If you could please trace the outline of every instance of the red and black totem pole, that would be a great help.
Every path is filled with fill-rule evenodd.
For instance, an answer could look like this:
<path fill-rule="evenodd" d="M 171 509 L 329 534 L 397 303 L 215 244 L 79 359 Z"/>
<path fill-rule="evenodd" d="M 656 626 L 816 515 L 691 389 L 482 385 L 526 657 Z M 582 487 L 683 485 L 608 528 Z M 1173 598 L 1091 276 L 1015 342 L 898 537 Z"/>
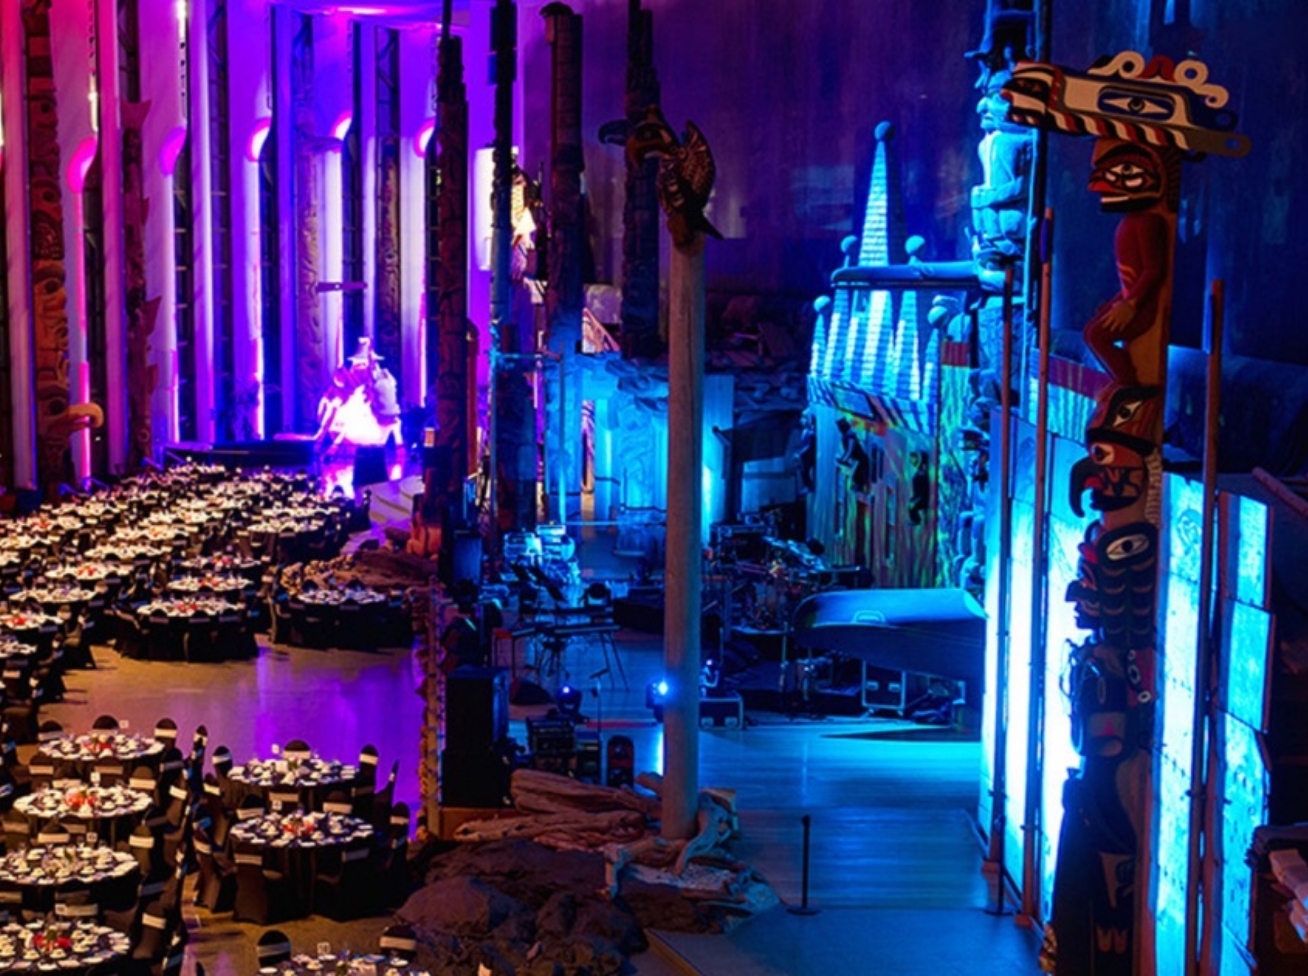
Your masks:
<path fill-rule="evenodd" d="M 1207 153 L 1235 156 L 1248 152 L 1248 140 L 1233 133 L 1237 116 L 1226 108 L 1227 91 L 1208 82 L 1206 65 L 1126 52 L 1101 60 L 1083 74 L 1045 63 L 1021 62 L 1003 89 L 1013 123 L 1096 137 L 1089 189 L 1099 196 L 1103 211 L 1121 215 L 1113 240 L 1119 287 L 1084 325 L 1085 344 L 1109 376 L 1085 433 L 1087 455 L 1073 467 L 1071 507 L 1080 516 L 1085 491 L 1100 517 L 1088 527 L 1081 547 L 1078 577 L 1066 593 L 1088 638 L 1072 652 L 1069 683 L 1073 737 L 1082 761 L 1065 785 L 1052 911 L 1041 966 L 1061 976 L 1127 976 L 1138 971 L 1137 935 L 1145 891 L 1149 816 L 1154 802 L 1152 777 L 1162 502 L 1162 432 L 1181 164 Z"/>

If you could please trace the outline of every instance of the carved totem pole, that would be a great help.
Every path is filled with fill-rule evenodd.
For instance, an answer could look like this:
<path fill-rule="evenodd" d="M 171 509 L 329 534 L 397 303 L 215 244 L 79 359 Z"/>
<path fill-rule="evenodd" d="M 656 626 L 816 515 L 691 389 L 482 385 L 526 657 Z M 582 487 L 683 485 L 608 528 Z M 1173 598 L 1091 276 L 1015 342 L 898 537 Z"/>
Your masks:
<path fill-rule="evenodd" d="M 722 237 L 703 214 L 715 181 L 715 163 L 706 139 L 695 125 L 688 121 L 684 138 L 678 138 L 656 105 L 631 131 L 627 143 L 628 162 L 637 167 L 653 156 L 659 159 L 658 196 L 665 213 L 673 247 L 669 278 L 669 342 L 665 666 L 670 689 L 664 713 L 664 780 L 662 832 L 666 839 L 688 839 L 695 831 L 698 790 L 699 687 L 701 640 L 701 597 L 704 332 L 705 324 L 704 235 Z"/>
<path fill-rule="evenodd" d="M 1162 425 L 1181 159 L 1206 152 L 1238 157 L 1248 151 L 1248 140 L 1232 133 L 1237 116 L 1225 108 L 1227 91 L 1207 82 L 1207 66 L 1192 59 L 1179 64 L 1126 51 L 1081 73 L 1042 63 L 1020 63 L 1003 89 L 1014 123 L 1097 137 L 1089 189 L 1099 195 L 1103 211 L 1122 214 L 1113 242 L 1120 287 L 1091 317 L 1084 331 L 1087 346 L 1110 376 L 1085 433 L 1088 455 L 1075 466 L 1070 487 L 1072 508 L 1081 515 L 1084 491 L 1101 517 L 1088 528 L 1081 550 L 1078 579 L 1067 589 L 1079 623 L 1091 635 L 1073 654 L 1070 685 L 1073 737 L 1083 761 L 1065 785 L 1051 924 L 1047 930 L 1042 967 L 1061 976 L 1131 974 L 1135 966 L 1143 856 L 1151 794 L 1161 515 Z"/>

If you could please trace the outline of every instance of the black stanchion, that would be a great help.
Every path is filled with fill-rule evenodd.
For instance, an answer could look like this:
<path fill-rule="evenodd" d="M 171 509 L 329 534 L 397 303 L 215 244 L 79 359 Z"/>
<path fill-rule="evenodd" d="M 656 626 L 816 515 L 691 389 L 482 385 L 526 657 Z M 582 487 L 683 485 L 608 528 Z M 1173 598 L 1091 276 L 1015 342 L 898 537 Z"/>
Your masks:
<path fill-rule="evenodd" d="M 801 904 L 797 906 L 792 906 L 788 909 L 791 914 L 802 916 L 816 915 L 820 910 L 809 905 L 809 876 L 810 856 L 811 816 L 806 814 L 802 818 L 803 837 L 802 852 L 802 873 Z"/>

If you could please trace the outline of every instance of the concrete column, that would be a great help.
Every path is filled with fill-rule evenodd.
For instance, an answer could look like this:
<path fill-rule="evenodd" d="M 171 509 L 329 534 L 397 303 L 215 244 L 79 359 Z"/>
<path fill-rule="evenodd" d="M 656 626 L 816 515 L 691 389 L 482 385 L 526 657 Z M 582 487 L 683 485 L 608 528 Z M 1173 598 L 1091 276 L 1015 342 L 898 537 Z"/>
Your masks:
<path fill-rule="evenodd" d="M 300 14 L 286 7 L 272 6 L 269 13 L 274 25 L 276 75 L 271 79 L 275 90 L 275 112 L 272 138 L 277 140 L 277 206 L 279 237 L 279 257 L 281 345 L 281 384 L 283 428 L 288 431 L 296 430 L 298 384 L 296 362 L 296 293 L 298 246 L 295 217 L 295 170 L 294 107 L 291 83 L 294 39 Z"/>
<path fill-rule="evenodd" d="M 695 833 L 699 786 L 699 682 L 701 648 L 702 440 L 704 357 L 704 238 L 698 233 L 687 247 L 672 249 L 669 284 L 669 375 L 665 643 L 665 668 L 669 691 L 664 710 L 664 784 L 662 833 L 667 839 L 686 839 Z"/>
<path fill-rule="evenodd" d="M 119 104 L 119 52 L 117 40 L 117 3 L 101 0 L 97 7 L 99 75 L 99 126 L 104 135 L 99 146 L 102 182 L 104 260 L 105 374 L 109 402 L 104 404 L 110 472 L 119 473 L 126 469 L 128 457 L 127 343 L 124 282 L 125 276 L 122 192 L 123 186 L 122 150 Z"/>
<path fill-rule="evenodd" d="M 314 73 L 315 115 L 318 121 L 318 134 L 325 137 L 319 156 L 321 197 L 320 277 L 323 282 L 338 283 L 344 281 L 343 238 L 342 146 L 344 137 L 353 123 L 353 68 L 350 55 L 350 21 L 342 14 L 323 14 L 314 19 Z M 344 295 L 338 289 L 321 293 L 323 340 L 328 370 L 334 370 L 343 360 Z"/>
<path fill-rule="evenodd" d="M 156 449 L 178 439 L 178 378 L 175 279 L 176 266 L 173 197 L 175 164 L 187 137 L 182 101 L 181 46 L 182 29 L 175 0 L 139 0 L 139 49 L 149 55 L 141 57 L 141 101 L 151 103 L 142 125 L 142 188 L 150 212 L 144 228 L 146 275 L 149 296 L 160 300 L 149 361 L 156 367 L 156 385 L 152 402 L 153 439 Z"/>
<path fill-rule="evenodd" d="M 16 488 L 35 488 L 37 483 L 33 361 L 31 274 L 29 256 L 31 240 L 26 167 L 27 156 L 24 30 L 19 3 L 0 1 L 0 122 L 3 153 L 0 164 L 5 190 L 5 227 L 8 260 L 9 352 L 11 367 L 11 402 L 13 422 L 13 477 Z"/>
<path fill-rule="evenodd" d="M 262 240 L 259 185 L 260 157 L 271 134 L 269 16 L 266 0 L 226 0 L 230 62 L 232 50 L 240 51 L 240 59 L 228 72 L 228 111 L 231 202 L 232 294 L 235 388 L 241 402 L 237 412 L 237 427 L 251 430 L 257 438 L 265 436 L 262 316 Z"/>
<path fill-rule="evenodd" d="M 377 119 L 376 26 L 366 22 L 359 32 L 357 59 L 359 66 L 359 96 L 354 123 L 358 128 L 361 151 L 361 177 L 363 261 L 363 280 L 366 285 L 363 304 L 363 334 L 372 339 L 375 335 L 376 256 L 374 245 L 377 220 L 376 200 L 377 188 Z"/>
<path fill-rule="evenodd" d="M 58 140 L 66 195 L 62 228 L 65 254 L 65 285 L 68 331 L 69 404 L 84 403 L 90 398 L 90 375 L 88 357 L 88 325 L 85 253 L 84 181 L 97 153 L 98 136 L 91 97 L 91 36 L 94 29 L 94 12 L 84 0 L 56 0 L 51 7 L 51 52 L 56 96 L 58 100 Z M 82 483 L 90 474 L 90 430 L 79 430 L 69 437 L 75 482 Z"/>

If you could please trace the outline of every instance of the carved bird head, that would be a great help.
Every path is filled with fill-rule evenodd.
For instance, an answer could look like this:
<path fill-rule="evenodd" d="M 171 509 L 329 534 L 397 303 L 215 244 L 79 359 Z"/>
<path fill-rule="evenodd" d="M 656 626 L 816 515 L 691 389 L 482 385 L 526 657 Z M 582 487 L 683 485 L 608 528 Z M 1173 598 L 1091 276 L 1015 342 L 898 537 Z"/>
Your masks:
<path fill-rule="evenodd" d="M 651 106 L 647 111 L 645 119 L 635 125 L 627 137 L 626 150 L 629 161 L 636 166 L 642 165 L 650 156 L 666 158 L 679 148 L 681 143 L 677 135 L 668 123 L 658 106 Z"/>

